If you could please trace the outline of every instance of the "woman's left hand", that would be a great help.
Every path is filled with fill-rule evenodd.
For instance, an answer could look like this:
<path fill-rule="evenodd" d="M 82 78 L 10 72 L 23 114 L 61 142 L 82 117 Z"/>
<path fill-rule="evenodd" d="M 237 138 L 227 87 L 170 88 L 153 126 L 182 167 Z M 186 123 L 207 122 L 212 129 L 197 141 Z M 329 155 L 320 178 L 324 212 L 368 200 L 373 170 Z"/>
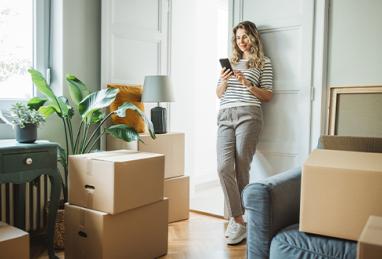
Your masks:
<path fill-rule="evenodd" d="M 244 74 L 240 71 L 236 70 L 235 72 L 234 70 L 234 74 L 237 79 L 244 87 L 247 87 L 251 86 L 251 82 L 245 78 Z"/>

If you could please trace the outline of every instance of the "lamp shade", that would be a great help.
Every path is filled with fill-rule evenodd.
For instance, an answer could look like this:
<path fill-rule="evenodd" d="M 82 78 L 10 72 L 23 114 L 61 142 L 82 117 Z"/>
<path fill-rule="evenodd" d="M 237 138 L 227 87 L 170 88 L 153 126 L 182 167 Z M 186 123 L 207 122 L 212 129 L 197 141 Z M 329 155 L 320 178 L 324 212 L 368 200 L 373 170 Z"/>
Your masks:
<path fill-rule="evenodd" d="M 152 75 L 148 76 L 145 76 L 144 83 L 143 87 L 142 102 L 173 102 L 174 100 L 172 92 L 170 80 L 169 80 L 168 76 L 164 75 Z"/>

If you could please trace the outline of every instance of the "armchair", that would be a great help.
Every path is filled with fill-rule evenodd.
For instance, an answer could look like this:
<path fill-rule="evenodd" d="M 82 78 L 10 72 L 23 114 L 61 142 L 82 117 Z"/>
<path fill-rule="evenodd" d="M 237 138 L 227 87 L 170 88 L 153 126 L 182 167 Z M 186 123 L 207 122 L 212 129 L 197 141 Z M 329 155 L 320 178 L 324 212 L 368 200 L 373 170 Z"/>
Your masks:
<path fill-rule="evenodd" d="M 279 174 L 257 182 L 249 184 L 243 191 L 243 200 L 246 211 L 247 219 L 247 259 L 264 259 L 268 258 L 275 259 L 318 258 L 318 259 L 331 258 L 356 258 L 356 242 L 352 241 L 299 232 L 300 187 L 301 181 L 301 168 L 295 168 Z M 335 136 L 321 136 L 318 144 L 318 148 L 327 149 L 357 151 L 372 152 L 382 152 L 382 138 L 353 137 Z"/>

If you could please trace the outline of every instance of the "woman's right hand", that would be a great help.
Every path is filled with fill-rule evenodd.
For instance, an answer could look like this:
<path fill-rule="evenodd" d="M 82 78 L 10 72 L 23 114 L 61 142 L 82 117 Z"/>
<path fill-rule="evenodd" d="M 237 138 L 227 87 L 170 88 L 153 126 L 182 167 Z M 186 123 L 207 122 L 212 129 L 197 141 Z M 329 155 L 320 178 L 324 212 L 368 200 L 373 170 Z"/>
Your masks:
<path fill-rule="evenodd" d="M 221 71 L 220 78 L 221 76 L 221 81 L 223 82 L 227 82 L 230 76 L 231 77 L 233 74 L 233 72 L 228 69 L 227 70 L 224 66 Z"/>

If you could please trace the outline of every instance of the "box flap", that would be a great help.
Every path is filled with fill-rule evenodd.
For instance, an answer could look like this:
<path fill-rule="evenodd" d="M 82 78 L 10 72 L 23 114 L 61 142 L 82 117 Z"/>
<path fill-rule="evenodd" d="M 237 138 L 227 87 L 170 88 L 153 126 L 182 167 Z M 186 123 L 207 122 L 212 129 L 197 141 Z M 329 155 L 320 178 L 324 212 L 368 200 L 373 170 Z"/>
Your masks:
<path fill-rule="evenodd" d="M 18 238 L 23 236 L 28 235 L 28 233 L 22 230 L 2 222 L 0 222 L 0 242 L 1 242 L 12 239 Z"/>
<path fill-rule="evenodd" d="M 372 216 L 370 216 L 360 236 L 359 241 L 365 243 L 381 246 L 382 246 L 382 217 Z"/>
<path fill-rule="evenodd" d="M 327 167 L 347 169 L 358 170 L 362 170 L 382 172 L 382 153 L 373 153 L 363 152 L 345 151 L 316 149 L 310 154 L 309 158 L 305 161 L 304 166 Z"/>
<path fill-rule="evenodd" d="M 138 151 L 130 150 L 116 150 L 114 151 L 106 151 L 90 153 L 75 155 L 70 155 L 70 157 L 77 158 L 88 158 L 93 159 L 91 158 L 106 157 L 120 155 L 128 154 L 132 153 L 136 153 Z"/>
<path fill-rule="evenodd" d="M 96 160 L 115 162 L 125 162 L 134 160 L 138 160 L 155 157 L 164 156 L 161 154 L 152 153 L 146 152 L 142 152 L 131 150 L 116 150 L 114 151 L 110 151 L 100 152 L 90 153 L 78 155 L 73 155 L 69 156 L 72 158 L 76 158 Z"/>
<path fill-rule="evenodd" d="M 112 156 L 109 156 L 97 157 L 93 159 L 106 161 L 113 162 L 125 162 L 137 160 L 141 160 L 151 158 L 158 157 L 162 157 L 165 155 L 153 153 L 143 152 L 134 151 L 134 152 L 116 154 Z"/>
<path fill-rule="evenodd" d="M 70 207 L 77 210 L 81 210 L 91 212 L 94 214 L 96 214 L 102 216 L 108 215 L 108 213 L 100 211 L 90 209 L 82 207 L 67 203 L 65 203 L 65 207 Z"/>

